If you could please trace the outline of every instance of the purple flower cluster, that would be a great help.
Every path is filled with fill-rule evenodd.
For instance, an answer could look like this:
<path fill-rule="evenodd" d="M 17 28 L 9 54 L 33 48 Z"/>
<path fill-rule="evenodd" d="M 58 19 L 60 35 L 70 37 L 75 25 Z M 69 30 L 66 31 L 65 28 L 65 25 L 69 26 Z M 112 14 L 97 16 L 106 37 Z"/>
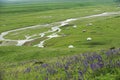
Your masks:
<path fill-rule="evenodd" d="M 38 64 L 31 67 L 29 67 L 23 70 L 24 74 L 35 74 L 35 79 L 33 80 L 89 80 L 91 78 L 96 76 L 96 74 L 98 75 L 108 73 L 109 73 L 111 69 L 112 70 L 116 69 L 120 70 L 120 49 L 111 49 L 113 50 L 104 51 L 102 50 L 98 53 L 94 52 L 90 53 L 79 54 L 71 56 L 61 57 L 63 58 L 58 58 L 57 61 L 56 61 L 49 63 Z M 29 79 L 31 76 L 33 75 L 29 76 Z"/>

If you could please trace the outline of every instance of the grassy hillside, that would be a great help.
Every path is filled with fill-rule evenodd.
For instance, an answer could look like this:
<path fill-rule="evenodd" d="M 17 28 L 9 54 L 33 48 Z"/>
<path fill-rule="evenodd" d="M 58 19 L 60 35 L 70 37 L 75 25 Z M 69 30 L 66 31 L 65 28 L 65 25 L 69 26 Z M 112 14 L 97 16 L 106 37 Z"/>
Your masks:
<path fill-rule="evenodd" d="M 120 78 L 120 41 L 119 33 L 120 27 L 120 14 L 107 16 L 95 17 L 91 18 L 81 19 L 81 17 L 84 17 L 92 15 L 100 14 L 102 13 L 107 14 L 107 12 L 116 12 L 120 11 L 120 8 L 115 5 L 111 0 L 34 0 L 34 2 L 27 2 L 28 0 L 24 2 L 7 2 L 1 3 L 0 12 L 0 33 L 11 30 L 37 25 L 52 24 L 46 27 L 42 26 L 37 28 L 31 29 L 22 30 L 9 33 L 9 34 L 3 37 L 7 39 L 18 40 L 26 39 L 25 38 L 26 35 L 38 35 L 31 38 L 36 38 L 35 40 L 27 42 L 22 46 L 15 46 L 13 42 L 5 41 L 1 39 L 0 44 L 4 44 L 7 46 L 0 46 L 0 80 L 82 80 L 119 80 Z M 71 22 L 67 25 L 61 27 L 61 31 L 57 34 L 61 36 L 47 40 L 44 44 L 45 48 L 33 47 L 33 46 L 39 43 L 43 40 L 47 38 L 47 36 L 55 32 L 48 33 L 43 37 L 38 36 L 40 33 L 48 31 L 54 26 L 56 26 L 60 23 L 55 23 L 58 22 L 63 21 L 67 19 L 71 19 L 72 18 L 80 18 L 78 20 Z M 86 39 L 90 37 L 93 40 L 89 41 Z M 74 48 L 69 48 L 70 44 L 74 46 Z"/>

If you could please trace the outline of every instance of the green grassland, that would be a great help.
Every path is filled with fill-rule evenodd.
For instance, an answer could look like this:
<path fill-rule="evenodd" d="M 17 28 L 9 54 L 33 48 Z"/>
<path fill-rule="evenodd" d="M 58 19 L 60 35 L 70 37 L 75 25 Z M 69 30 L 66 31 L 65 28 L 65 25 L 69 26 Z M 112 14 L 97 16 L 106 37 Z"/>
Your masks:
<path fill-rule="evenodd" d="M 86 19 L 82 19 L 75 21 L 71 22 L 70 25 L 65 26 L 60 28 L 63 30 L 59 33 L 57 34 L 62 35 L 66 35 L 61 37 L 51 39 L 45 42 L 45 48 L 32 47 L 34 45 L 42 40 L 43 39 L 39 38 L 31 43 L 33 43 L 29 45 L 25 44 L 24 46 L 0 46 L 0 79 L 7 80 L 42 80 L 42 78 L 40 79 L 34 79 L 34 77 L 39 74 L 33 71 L 33 72 L 29 74 L 22 74 L 22 71 L 28 67 L 34 67 L 34 61 L 41 61 L 45 63 L 49 63 L 52 64 L 63 57 L 68 56 L 78 55 L 84 53 L 94 52 L 98 52 L 101 50 L 107 50 L 112 47 L 119 48 L 120 46 L 120 36 L 119 38 L 120 32 L 119 34 L 120 26 L 120 14 L 116 15 L 104 17 L 98 17 Z M 110 1 L 110 2 L 107 3 L 103 2 L 103 4 L 99 2 L 78 2 L 70 3 L 72 2 L 49 3 L 30 3 L 10 4 L 5 4 L 1 6 L 0 11 L 0 33 L 10 30 L 26 27 L 37 25 L 41 25 L 48 24 L 61 21 L 72 18 L 77 18 L 91 15 L 98 14 L 105 12 L 116 12 L 120 11 L 120 8 Z M 27 34 L 31 35 L 36 34 L 49 30 L 51 26 L 47 27 L 42 27 L 34 29 L 25 30 L 11 33 L 5 36 L 5 38 L 12 39 L 24 39 L 24 35 L 28 35 Z M 116 76 L 118 77 L 120 73 L 120 69 L 118 69 L 118 75 L 112 75 L 108 73 L 108 74 L 98 76 L 96 80 L 116 80 Z M 18 71 L 20 71 L 21 72 L 17 75 L 21 76 L 18 78 L 15 77 L 15 74 L 11 74 Z M 74 45 L 75 48 L 71 49 L 68 48 L 69 45 Z M 89 37 L 93 39 L 90 41 L 85 40 Z M 51 77 L 61 76 L 61 74 L 56 74 L 58 75 L 54 75 Z M 89 26 L 85 26 L 90 23 L 93 25 Z M 72 26 L 76 25 L 77 27 L 75 28 Z M 84 33 L 83 30 L 87 30 Z M 61 73 L 63 72 L 60 69 Z M 119 59 L 119 55 L 117 58 Z M 94 80 L 94 78 L 90 79 Z M 0 43 L 2 42 L 1 40 Z M 1 76 L 3 75 L 4 77 Z"/>
<path fill-rule="evenodd" d="M 99 7 L 100 3 L 99 5 L 99 1 L 98 3 L 91 3 L 93 2 L 89 3 L 88 2 L 82 3 L 74 3 L 68 2 L 70 3 L 44 3 L 46 4 L 38 3 L 40 4 L 36 3 L 30 4 L 32 3 L 26 4 L 1 4 L 4 6 L 1 6 L 0 11 L 0 32 L 7 31 L 5 30 L 15 29 L 17 28 L 30 26 L 38 24 L 44 24 L 54 22 L 60 21 L 71 17 L 85 16 L 83 11 L 88 11 L 92 9 L 95 9 L 95 5 L 98 5 L 97 7 Z M 79 13 L 76 16 L 74 13 L 77 9 Z M 101 7 L 100 5 L 101 10 L 103 8 L 105 8 L 103 4 Z M 106 9 L 110 9 L 109 8 L 112 10 L 111 8 L 113 8 L 112 6 Z M 47 18 L 47 16 L 52 16 L 51 18 Z M 90 13 L 86 13 L 86 15 L 89 14 L 90 16 L 91 11 Z M 111 2 L 110 4 L 106 4 L 108 5 L 112 4 Z M 92 6 L 93 4 L 94 6 L 94 7 Z M 8 25 L 9 27 L 9 28 L 7 27 Z M 69 16 L 68 14 L 69 12 Z M 92 8 L 89 8 L 90 7 Z"/>

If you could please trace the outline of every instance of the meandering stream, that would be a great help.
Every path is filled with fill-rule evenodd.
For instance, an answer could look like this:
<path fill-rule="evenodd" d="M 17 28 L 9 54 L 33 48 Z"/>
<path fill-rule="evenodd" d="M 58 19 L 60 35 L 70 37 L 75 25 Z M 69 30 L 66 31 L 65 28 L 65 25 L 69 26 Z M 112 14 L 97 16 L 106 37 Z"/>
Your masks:
<path fill-rule="evenodd" d="M 83 17 L 75 18 L 68 19 L 64 21 L 58 22 L 55 23 L 60 23 L 56 26 L 51 27 L 51 29 L 45 32 L 38 34 L 40 35 L 33 34 L 35 35 L 27 36 L 25 34 L 25 39 L 23 40 L 16 40 L 8 39 L 4 38 L 4 37 L 12 32 L 20 31 L 24 30 L 37 28 L 43 26 L 47 26 L 45 27 L 52 25 L 50 24 L 54 24 L 54 23 L 42 25 L 37 25 L 28 27 L 22 28 L 17 29 L 4 32 L 3 31 L 0 35 L 0 41 L 2 41 L 3 43 L 0 44 L 0 46 L 4 46 L 4 43 L 3 45 L 4 41 L 11 42 L 16 42 L 15 46 L 16 45 L 17 46 L 21 46 L 25 44 L 25 43 L 36 39 L 37 38 L 31 38 L 35 36 L 40 36 L 41 38 L 45 36 L 46 34 L 50 33 L 47 37 L 46 35 L 47 38 L 39 42 L 41 43 L 34 45 L 34 46 L 43 48 L 44 46 L 45 41 L 46 41 L 53 38 L 58 37 L 60 37 L 60 35 L 56 34 L 62 31 L 60 30 L 62 30 L 61 27 L 62 27 L 69 24 L 70 22 L 75 21 L 80 19 L 84 19 L 97 17 L 108 16 L 120 14 L 120 10 L 119 12 L 107 12 L 99 14 L 92 15 Z"/>

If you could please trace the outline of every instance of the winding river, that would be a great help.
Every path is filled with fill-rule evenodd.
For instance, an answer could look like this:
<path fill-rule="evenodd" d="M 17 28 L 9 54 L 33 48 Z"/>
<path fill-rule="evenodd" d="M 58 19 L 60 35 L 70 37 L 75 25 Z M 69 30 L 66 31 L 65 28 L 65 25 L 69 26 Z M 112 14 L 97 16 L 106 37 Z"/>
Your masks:
<path fill-rule="evenodd" d="M 41 43 L 34 45 L 35 47 L 39 47 L 43 48 L 44 46 L 45 41 L 46 41 L 53 38 L 58 37 L 60 37 L 60 35 L 56 34 L 62 31 L 60 30 L 62 30 L 61 27 L 62 27 L 69 24 L 70 22 L 82 19 L 92 18 L 97 17 L 107 16 L 116 15 L 120 14 L 120 10 L 119 12 L 107 12 L 99 14 L 92 15 L 83 17 L 75 18 L 68 19 L 64 21 L 58 22 L 55 23 L 60 23 L 56 26 L 51 27 L 51 29 L 45 32 L 38 34 L 40 35 L 36 35 L 26 36 L 25 34 L 25 39 L 23 40 L 16 40 L 8 39 L 4 38 L 4 37 L 12 32 L 20 31 L 24 30 L 37 28 L 43 26 L 47 26 L 45 27 L 52 25 L 50 24 L 54 24 L 54 23 L 42 25 L 38 25 L 22 28 L 21 28 L 13 30 L 2 32 L 0 35 L 0 41 L 2 41 L 2 43 L 1 42 L 0 46 L 5 46 L 3 43 L 5 42 L 3 41 L 11 42 L 15 42 L 16 47 L 17 46 L 21 46 L 25 44 L 27 42 L 35 40 L 37 38 L 31 38 L 35 36 L 40 36 L 41 38 L 45 36 L 46 34 L 50 33 L 47 37 L 46 35 L 47 38 L 39 42 Z"/>

